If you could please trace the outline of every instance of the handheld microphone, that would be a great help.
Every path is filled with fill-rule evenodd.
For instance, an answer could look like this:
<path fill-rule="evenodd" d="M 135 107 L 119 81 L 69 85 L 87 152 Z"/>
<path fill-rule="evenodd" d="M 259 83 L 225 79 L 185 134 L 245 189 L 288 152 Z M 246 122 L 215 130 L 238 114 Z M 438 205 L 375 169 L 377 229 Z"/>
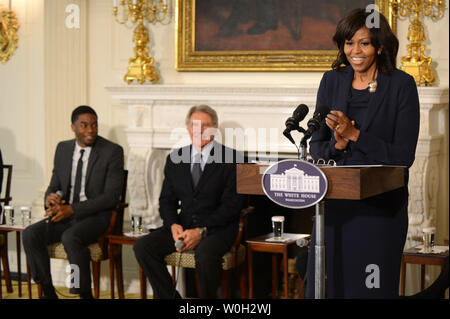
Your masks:
<path fill-rule="evenodd" d="M 304 238 L 300 238 L 296 240 L 296 245 L 299 247 L 306 247 L 308 244 L 308 240 Z"/>
<path fill-rule="evenodd" d="M 328 105 L 322 104 L 320 105 L 319 105 L 314 113 L 313 118 L 310 119 L 307 124 L 308 128 L 305 133 L 303 140 L 305 141 L 311 137 L 313 133 L 319 129 L 322 123 L 326 116 L 330 111 L 330 107 Z"/>
<path fill-rule="evenodd" d="M 184 239 L 180 239 L 176 241 L 175 244 L 175 248 L 178 249 L 183 249 L 185 245 L 184 241 L 182 240 Z"/>
<path fill-rule="evenodd" d="M 301 104 L 297 106 L 297 107 L 294 111 L 292 117 L 290 117 L 286 120 L 285 124 L 286 128 L 283 132 L 283 135 L 287 138 L 294 144 L 295 144 L 295 142 L 292 137 L 290 133 L 293 130 L 297 130 L 302 131 L 302 130 L 299 126 L 299 122 L 303 120 L 308 113 L 309 111 L 308 107 L 304 104 Z"/>
<path fill-rule="evenodd" d="M 61 190 L 57 190 L 59 191 L 56 191 L 56 195 L 57 195 L 62 198 L 63 198 L 64 194 Z M 51 219 L 54 215 L 51 215 L 49 216 L 45 219 L 47 223 L 49 223 Z M 54 204 L 50 204 L 50 206 L 54 206 Z"/>

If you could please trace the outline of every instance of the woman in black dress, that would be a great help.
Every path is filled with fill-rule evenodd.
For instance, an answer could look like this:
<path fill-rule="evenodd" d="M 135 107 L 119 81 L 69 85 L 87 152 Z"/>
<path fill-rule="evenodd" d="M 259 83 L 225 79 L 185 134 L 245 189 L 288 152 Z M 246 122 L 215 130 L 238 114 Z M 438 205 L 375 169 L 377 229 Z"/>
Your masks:
<path fill-rule="evenodd" d="M 397 69 L 395 60 L 398 50 L 398 41 L 384 16 L 379 13 L 379 26 L 365 26 L 372 13 L 357 8 L 338 24 L 333 40 L 337 45 L 339 52 L 331 71 L 326 72 L 322 78 L 317 98 L 317 105 L 326 104 L 331 110 L 319 131 L 313 134 L 310 144 L 310 152 L 314 159 L 334 159 L 338 165 L 396 165 L 405 166 L 405 187 L 360 201 L 346 200 L 327 200 L 325 206 L 326 298 L 398 298 L 398 292 L 401 258 L 408 227 L 408 169 L 414 162 L 419 129 L 419 102 L 416 84 L 411 76 Z M 314 297 L 314 229 L 308 263 L 306 297 Z"/>

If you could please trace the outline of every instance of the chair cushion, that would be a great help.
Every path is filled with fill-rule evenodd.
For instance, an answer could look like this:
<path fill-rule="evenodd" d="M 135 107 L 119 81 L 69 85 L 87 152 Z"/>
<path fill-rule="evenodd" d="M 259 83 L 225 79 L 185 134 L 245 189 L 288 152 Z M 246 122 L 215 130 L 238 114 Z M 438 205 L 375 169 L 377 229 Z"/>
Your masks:
<path fill-rule="evenodd" d="M 178 252 L 171 253 L 165 257 L 165 261 L 167 265 L 185 268 L 196 268 L 195 257 L 195 251 L 187 251 L 182 253 Z M 223 257 L 222 268 L 224 270 L 228 270 L 232 268 L 232 256 L 231 252 L 227 252 Z M 240 245 L 238 250 L 237 259 L 237 265 L 242 264 L 245 260 L 246 249 L 244 245 Z"/>
<path fill-rule="evenodd" d="M 50 258 L 63 259 L 68 259 L 67 254 L 62 243 L 58 242 L 47 246 Z M 98 243 L 94 243 L 88 246 L 88 247 L 90 251 L 91 259 L 92 261 L 96 262 L 101 261 L 107 259 L 107 256 L 103 256 L 103 253 L 101 248 L 99 244 Z"/>

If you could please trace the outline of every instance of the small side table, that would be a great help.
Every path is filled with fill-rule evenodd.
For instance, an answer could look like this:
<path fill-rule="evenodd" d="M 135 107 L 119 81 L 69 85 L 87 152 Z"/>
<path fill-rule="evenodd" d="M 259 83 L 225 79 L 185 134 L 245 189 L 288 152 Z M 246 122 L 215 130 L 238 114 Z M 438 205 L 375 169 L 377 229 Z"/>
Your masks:
<path fill-rule="evenodd" d="M 16 249 L 17 255 L 18 289 L 18 296 L 22 298 L 22 292 L 21 269 L 21 232 L 26 228 L 20 225 L 16 226 L 6 225 L 0 225 L 0 231 L 8 232 L 12 231 L 16 232 Z M 33 299 L 32 298 L 31 280 L 29 267 L 28 260 L 26 260 L 26 269 L 28 289 L 28 295 L 29 299 Z M 1 277 L 1 271 L 0 274 Z"/>
<path fill-rule="evenodd" d="M 247 240 L 248 254 L 248 260 L 249 292 L 249 299 L 253 298 L 253 275 L 252 271 L 253 265 L 253 251 L 272 253 L 272 299 L 277 295 L 278 271 L 276 254 L 282 254 L 283 256 L 284 289 L 285 298 L 288 299 L 288 246 L 296 243 L 296 239 L 303 238 L 307 239 L 311 236 L 307 234 L 302 234 L 284 233 L 282 237 L 288 239 L 282 242 L 276 241 L 265 241 L 273 237 L 273 232 L 268 234 L 252 238 Z"/>
<path fill-rule="evenodd" d="M 118 285 L 118 293 L 120 299 L 124 299 L 123 279 L 122 274 L 122 260 L 115 260 L 110 256 L 114 256 L 114 245 L 132 245 L 141 237 L 134 237 L 122 235 L 110 235 L 108 236 L 110 263 L 110 273 L 111 299 L 114 299 L 114 268 L 116 268 Z M 141 267 L 139 265 L 140 289 L 140 295 L 141 299 L 147 299 L 146 286 L 146 277 Z"/>
<path fill-rule="evenodd" d="M 405 295 L 406 263 L 415 264 L 421 264 L 421 290 L 425 290 L 425 265 L 436 265 L 441 266 L 441 270 L 445 264 L 445 259 L 450 255 L 448 250 L 444 253 L 439 254 L 431 253 L 419 253 L 420 250 L 419 245 L 411 248 L 404 251 L 403 253 L 401 265 L 401 290 L 400 295 L 403 296 Z"/>

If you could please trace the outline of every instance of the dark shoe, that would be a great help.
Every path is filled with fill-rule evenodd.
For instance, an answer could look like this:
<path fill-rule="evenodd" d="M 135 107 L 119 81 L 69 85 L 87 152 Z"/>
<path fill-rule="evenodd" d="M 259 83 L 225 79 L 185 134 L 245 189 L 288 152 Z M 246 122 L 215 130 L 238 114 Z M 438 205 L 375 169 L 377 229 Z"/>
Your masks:
<path fill-rule="evenodd" d="M 41 298 L 39 299 L 58 299 L 58 297 L 56 294 L 56 292 L 52 284 L 42 284 L 42 290 L 43 294 Z"/>
<path fill-rule="evenodd" d="M 80 299 L 94 299 L 94 298 L 91 292 L 87 292 L 89 293 L 81 293 L 80 295 Z"/>

